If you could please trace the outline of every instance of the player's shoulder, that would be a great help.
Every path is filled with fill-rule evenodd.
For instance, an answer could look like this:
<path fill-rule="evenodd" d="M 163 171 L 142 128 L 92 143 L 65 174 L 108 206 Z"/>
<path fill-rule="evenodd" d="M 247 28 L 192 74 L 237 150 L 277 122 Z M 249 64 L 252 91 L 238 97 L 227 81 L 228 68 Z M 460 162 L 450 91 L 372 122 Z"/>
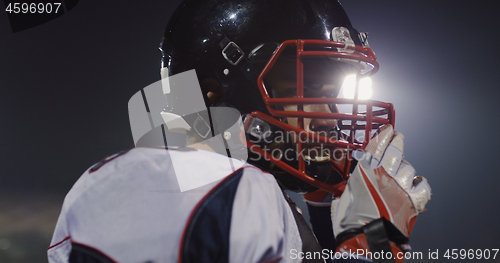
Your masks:
<path fill-rule="evenodd" d="M 241 160 L 234 159 L 221 154 L 192 148 L 167 147 L 149 148 L 143 148 L 139 147 L 126 150 L 107 156 L 100 161 L 91 166 L 83 173 L 73 186 L 67 196 L 77 197 L 86 192 L 97 187 L 101 188 L 105 185 L 109 185 L 125 183 L 130 184 L 135 182 L 139 184 L 143 183 L 149 177 L 160 177 L 168 181 L 173 185 L 178 185 L 177 187 L 181 192 L 193 189 L 206 184 L 217 181 L 230 175 L 239 170 L 245 170 L 244 175 L 253 177 L 257 174 L 264 174 L 262 171 Z M 119 191 L 114 188 L 108 190 L 114 192 Z"/>
<path fill-rule="evenodd" d="M 72 187 L 66 197 L 66 200 L 70 198 L 74 199 L 91 189 L 107 184 L 119 183 L 121 181 L 129 181 L 141 180 L 141 177 L 156 174 L 164 174 L 167 176 L 171 171 L 171 154 L 173 150 L 166 148 L 131 148 L 133 149 L 124 150 L 110 155 L 103 158 L 99 161 L 89 167 L 78 179 Z M 177 151 L 193 152 L 197 152 L 193 149 L 182 149 Z M 116 189 L 110 189 L 110 191 L 119 191 Z"/>
<path fill-rule="evenodd" d="M 181 163 L 185 166 L 197 166 L 199 167 L 205 163 L 212 163 L 227 159 L 227 157 L 219 154 L 187 147 L 138 147 L 112 154 L 104 158 L 91 166 L 86 172 L 89 174 L 97 173 L 104 174 L 112 174 L 114 171 L 122 169 L 130 169 L 134 167 L 140 167 L 144 169 L 158 169 L 160 164 L 170 161 L 166 163 L 167 165 L 174 161 Z"/>

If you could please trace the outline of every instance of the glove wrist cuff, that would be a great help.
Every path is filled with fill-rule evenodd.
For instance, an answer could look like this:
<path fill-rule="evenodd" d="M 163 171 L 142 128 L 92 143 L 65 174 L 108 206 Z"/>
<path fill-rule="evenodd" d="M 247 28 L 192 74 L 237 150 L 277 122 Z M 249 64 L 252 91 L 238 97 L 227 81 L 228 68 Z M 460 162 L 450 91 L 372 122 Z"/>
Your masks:
<path fill-rule="evenodd" d="M 361 254 L 355 251 L 364 252 L 360 255 L 368 255 L 366 252 L 377 253 L 375 252 L 382 253 L 392 251 L 393 258 L 396 258 L 397 253 L 401 253 L 403 251 L 399 248 L 408 248 L 408 238 L 403 234 L 389 221 L 382 217 L 360 228 L 346 230 L 337 236 L 337 240 L 340 245 L 336 248 L 337 252 L 344 252 Z M 389 262 L 395 262 L 393 261 L 386 261 Z M 402 261 L 396 261 L 397 262 L 403 262 Z"/>
<path fill-rule="evenodd" d="M 358 256 L 362 256 L 371 259 L 379 256 L 373 256 L 374 251 L 371 250 L 366 237 L 365 234 L 359 234 L 355 236 L 348 239 L 338 246 L 335 252 L 338 253 L 344 253 L 346 252 L 351 254 L 355 254 Z M 390 249 L 392 254 L 391 258 L 397 263 L 402 263 L 404 259 L 398 259 L 405 253 L 393 242 L 389 242 Z M 375 251 L 382 253 L 384 257 L 389 258 L 387 249 L 380 251 Z M 393 261 L 386 261 L 389 262 L 395 262 Z"/>

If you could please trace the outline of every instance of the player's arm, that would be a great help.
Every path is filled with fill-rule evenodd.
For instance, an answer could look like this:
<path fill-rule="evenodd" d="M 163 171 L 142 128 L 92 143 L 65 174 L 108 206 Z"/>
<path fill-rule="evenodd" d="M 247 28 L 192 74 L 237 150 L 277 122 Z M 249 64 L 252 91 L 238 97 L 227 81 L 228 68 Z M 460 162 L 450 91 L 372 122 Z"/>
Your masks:
<path fill-rule="evenodd" d="M 69 262 L 69 256 L 71 249 L 71 242 L 69 232 L 67 226 L 66 216 L 67 206 L 66 201 L 61 210 L 52 238 L 49 248 L 47 250 L 48 262 L 53 263 L 65 262 Z"/>

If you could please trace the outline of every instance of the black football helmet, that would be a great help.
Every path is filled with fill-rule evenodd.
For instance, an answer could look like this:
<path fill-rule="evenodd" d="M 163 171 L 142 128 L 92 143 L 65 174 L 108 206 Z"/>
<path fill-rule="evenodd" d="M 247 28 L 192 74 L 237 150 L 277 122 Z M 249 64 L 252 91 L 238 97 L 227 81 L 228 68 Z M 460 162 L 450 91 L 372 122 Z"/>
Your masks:
<path fill-rule="evenodd" d="M 357 79 L 374 74 L 379 68 L 375 54 L 368 45 L 366 33 L 360 33 L 353 27 L 339 2 L 335 0 L 268 0 L 264 1 L 246 0 L 184 0 L 169 20 L 160 45 L 163 73 L 171 76 L 194 69 L 197 75 L 206 107 L 225 106 L 235 108 L 244 116 L 244 123 L 250 162 L 263 169 L 271 172 L 284 187 L 299 192 L 311 192 L 321 187 L 337 196 L 342 192 L 351 167 L 351 155 L 354 150 L 363 149 L 370 139 L 373 130 L 384 124 L 394 124 L 394 110 L 390 103 L 368 100 L 358 100 L 356 91 L 353 99 L 331 97 L 317 98 L 304 95 L 304 65 L 316 61 L 332 63 L 332 68 L 344 67 L 350 72 L 357 75 Z M 272 70 L 277 60 L 284 57 L 296 65 L 296 94 L 287 98 L 278 97 L 265 76 Z M 335 129 L 336 136 L 322 136 L 306 130 L 302 122 L 304 118 L 336 119 L 339 123 Z M 308 140 L 316 140 L 329 149 L 337 149 L 345 157 L 335 159 L 335 154 L 328 155 L 327 160 L 301 155 L 302 143 Z M 295 151 L 288 151 L 294 158 L 280 154 L 271 154 L 270 141 L 280 132 L 284 134 L 294 133 L 299 135 L 299 141 L 282 144 L 278 147 L 299 149 Z M 305 112 L 302 106 L 310 104 L 330 104 L 331 113 Z M 175 92 L 173 89 L 169 99 L 169 111 L 174 112 L 180 100 L 175 100 Z M 341 104 L 351 106 L 352 112 L 340 113 L 336 106 Z M 298 127 L 287 124 L 287 118 L 298 118 Z M 296 111 L 283 111 L 283 105 L 296 105 Z M 192 118 L 184 118 L 191 127 L 198 125 Z M 332 70 L 331 75 L 342 82 L 344 78 Z M 356 131 L 365 131 L 363 138 L 357 139 Z"/>

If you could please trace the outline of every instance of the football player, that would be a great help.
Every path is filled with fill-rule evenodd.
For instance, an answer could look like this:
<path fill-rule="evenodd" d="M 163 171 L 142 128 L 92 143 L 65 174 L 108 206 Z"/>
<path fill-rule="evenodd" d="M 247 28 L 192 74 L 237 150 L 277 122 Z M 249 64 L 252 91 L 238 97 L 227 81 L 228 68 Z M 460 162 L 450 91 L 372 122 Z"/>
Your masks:
<path fill-rule="evenodd" d="M 430 198 L 430 187 L 403 158 L 403 136 L 394 130 L 394 111 L 390 103 L 361 99 L 359 83 L 379 69 L 376 58 L 367 41 L 367 35 L 354 29 L 340 4 L 331 0 L 272 0 L 268 1 L 232 0 L 185 0 L 170 18 L 160 46 L 162 53 L 162 86 L 149 86 L 134 96 L 129 103 L 132 132 L 137 146 L 168 146 L 137 148 L 110 156 L 87 170 L 75 184 L 66 197 L 48 252 L 49 262 L 277 262 L 370 261 L 374 253 L 391 253 L 393 261 L 408 249 L 408 239 L 417 216 Z M 315 234 L 314 236 L 295 206 L 282 189 L 304 193 Z M 348 75 L 355 75 L 353 98 L 340 98 L 341 90 L 348 88 L 344 83 Z"/>

